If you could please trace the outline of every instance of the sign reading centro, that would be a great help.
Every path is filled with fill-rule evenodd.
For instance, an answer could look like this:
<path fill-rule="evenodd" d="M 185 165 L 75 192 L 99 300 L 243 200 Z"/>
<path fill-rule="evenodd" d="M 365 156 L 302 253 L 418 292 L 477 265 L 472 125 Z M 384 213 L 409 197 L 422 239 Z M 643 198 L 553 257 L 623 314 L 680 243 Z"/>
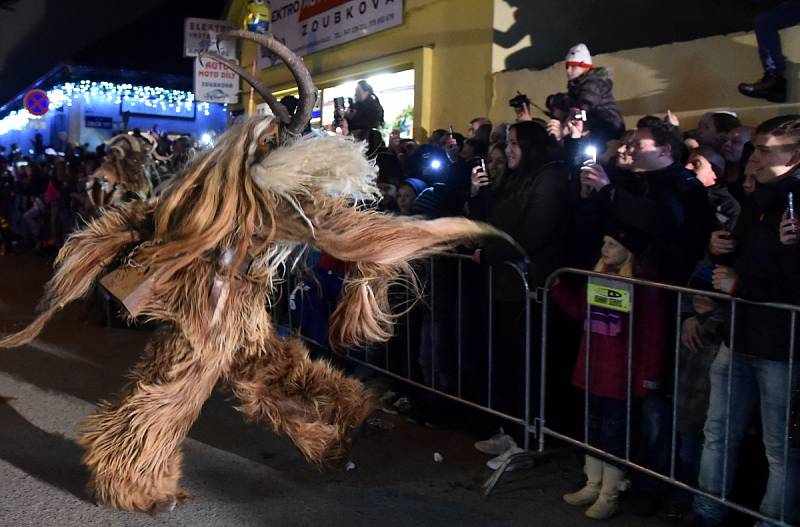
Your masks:
<path fill-rule="evenodd" d="M 354 40 L 402 24 L 404 0 L 272 0 L 272 35 L 298 55 L 302 56 Z M 274 58 L 262 49 L 259 54 L 257 66 L 261 69 L 268 68 L 275 63 Z"/>

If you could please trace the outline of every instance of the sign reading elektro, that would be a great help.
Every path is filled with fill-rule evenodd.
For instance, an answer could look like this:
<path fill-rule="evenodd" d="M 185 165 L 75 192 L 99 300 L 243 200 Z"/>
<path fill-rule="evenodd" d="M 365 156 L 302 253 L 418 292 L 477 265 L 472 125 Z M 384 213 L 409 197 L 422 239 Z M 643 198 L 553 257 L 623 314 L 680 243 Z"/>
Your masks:
<path fill-rule="evenodd" d="M 273 0 L 271 31 L 274 36 L 298 55 L 302 56 L 354 40 L 402 24 L 403 20 L 403 0 Z M 257 64 L 260 69 L 268 68 L 275 63 L 274 58 L 261 48 Z"/>

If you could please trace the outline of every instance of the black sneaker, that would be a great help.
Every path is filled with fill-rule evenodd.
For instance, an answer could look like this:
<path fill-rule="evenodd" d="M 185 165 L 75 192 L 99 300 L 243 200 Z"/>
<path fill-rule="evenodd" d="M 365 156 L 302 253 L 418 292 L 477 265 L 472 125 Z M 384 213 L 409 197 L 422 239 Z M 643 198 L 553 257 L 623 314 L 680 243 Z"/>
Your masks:
<path fill-rule="evenodd" d="M 766 71 L 761 80 L 754 83 L 742 83 L 738 85 L 739 92 L 746 96 L 765 99 L 771 102 L 775 102 L 779 103 L 786 102 L 787 97 L 786 88 L 786 79 L 773 71 Z"/>

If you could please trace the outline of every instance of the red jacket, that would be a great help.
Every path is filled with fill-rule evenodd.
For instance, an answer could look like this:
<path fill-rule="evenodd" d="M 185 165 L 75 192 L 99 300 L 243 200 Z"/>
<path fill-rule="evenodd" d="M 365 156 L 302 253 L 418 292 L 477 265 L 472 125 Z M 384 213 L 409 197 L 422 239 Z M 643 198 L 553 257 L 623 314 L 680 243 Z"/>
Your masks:
<path fill-rule="evenodd" d="M 642 398 L 655 393 L 660 387 L 663 380 L 664 357 L 668 344 L 668 309 L 667 298 L 663 291 L 648 287 L 634 286 L 634 309 L 632 387 L 631 392 L 634 398 Z M 590 394 L 621 400 L 627 399 L 627 371 L 629 314 L 592 305 L 591 309 Z M 580 289 L 560 282 L 551 292 L 551 299 L 572 318 L 584 321 L 584 330 L 572 381 L 576 387 L 585 388 L 587 294 L 585 284 Z"/>

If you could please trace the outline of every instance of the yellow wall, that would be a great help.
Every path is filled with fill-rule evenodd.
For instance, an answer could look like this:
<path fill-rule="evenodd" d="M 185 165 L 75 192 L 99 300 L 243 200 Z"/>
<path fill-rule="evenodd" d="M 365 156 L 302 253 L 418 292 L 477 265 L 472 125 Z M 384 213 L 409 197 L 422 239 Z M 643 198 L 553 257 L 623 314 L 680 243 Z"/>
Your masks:
<path fill-rule="evenodd" d="M 484 114 L 490 106 L 492 95 L 491 63 L 493 2 L 485 0 L 405 0 L 404 23 L 400 26 L 304 57 L 306 65 L 320 88 L 384 71 L 396 71 L 413 66 L 416 70 L 416 82 L 414 132 L 415 138 L 422 139 L 434 129 L 451 125 L 463 131 L 471 118 Z M 276 91 L 290 88 L 294 83 L 285 67 L 279 66 L 260 72 L 261 78 Z M 228 19 L 240 24 L 244 11 L 245 0 L 232 0 Z M 254 49 L 249 43 L 243 48 L 242 64 L 249 67 L 254 59 Z"/>
<path fill-rule="evenodd" d="M 755 125 L 767 118 L 786 113 L 800 113 L 800 103 L 776 104 L 743 96 L 737 92 L 737 83 L 756 81 L 762 74 L 753 32 L 718 36 L 648 48 L 640 48 L 593 56 L 594 65 L 610 67 L 613 71 L 614 93 L 629 127 L 641 116 L 650 113 L 661 115 L 669 108 L 680 116 L 684 130 L 695 126 L 697 119 L 703 112 L 713 109 L 727 109 L 736 111 L 747 124 Z M 496 73 L 494 77 L 494 95 L 489 115 L 496 122 L 512 119 L 513 115 L 506 101 L 518 90 L 528 94 L 533 101 L 543 107 L 546 95 L 566 90 L 565 63 L 561 62 L 543 70 L 519 70 Z M 787 74 L 790 88 L 790 101 L 800 101 L 798 82 L 800 55 L 800 26 L 782 32 L 783 47 L 790 64 Z"/>
<path fill-rule="evenodd" d="M 486 0 L 406 0 L 403 25 L 307 56 L 305 62 L 319 87 L 323 88 L 370 74 L 416 68 L 415 137 L 422 140 L 434 129 L 452 125 L 463 132 L 472 117 L 487 115 L 495 122 L 509 121 L 514 117 L 506 102 L 519 89 L 541 106 L 548 94 L 566 90 L 563 61 L 546 69 L 491 72 L 504 58 L 492 43 L 492 26 L 501 22 L 509 23 L 514 10 L 496 8 L 499 3 Z M 594 64 L 612 68 L 616 99 L 630 127 L 640 116 L 650 113 L 661 114 L 670 108 L 681 117 L 685 129 L 694 126 L 699 115 L 711 109 L 733 109 L 750 125 L 781 113 L 800 113 L 799 103 L 778 105 L 740 95 L 736 89 L 738 82 L 756 80 L 761 74 L 754 34 L 750 32 L 719 36 L 646 48 L 632 49 L 594 56 Z M 782 32 L 784 51 L 789 61 L 790 101 L 799 101 L 800 26 Z M 292 88 L 294 84 L 285 67 L 279 66 L 260 72 L 261 78 L 278 93 Z M 239 25 L 244 13 L 246 0 L 232 0 L 228 19 Z M 249 68 L 254 58 L 254 47 L 247 42 L 243 49 L 242 63 Z"/>

